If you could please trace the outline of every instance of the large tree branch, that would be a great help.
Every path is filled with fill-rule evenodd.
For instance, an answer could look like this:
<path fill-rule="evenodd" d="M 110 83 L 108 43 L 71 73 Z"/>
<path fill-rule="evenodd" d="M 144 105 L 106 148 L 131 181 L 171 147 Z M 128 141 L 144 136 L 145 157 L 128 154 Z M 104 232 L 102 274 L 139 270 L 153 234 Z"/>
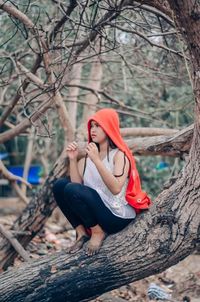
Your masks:
<path fill-rule="evenodd" d="M 11 302 L 14 297 L 15 302 L 23 301 L 28 302 L 49 300 L 47 301 L 69 302 L 88 301 L 105 292 L 123 285 L 160 272 L 175 264 L 195 250 L 198 240 L 200 207 L 195 195 L 199 190 L 199 184 L 190 197 L 184 194 L 186 183 L 188 189 L 192 186 L 191 173 L 186 173 L 185 177 L 179 179 L 175 185 L 168 190 L 164 191 L 155 202 L 155 205 L 147 212 L 140 215 L 135 222 L 121 232 L 107 238 L 99 254 L 92 257 L 86 256 L 84 250 L 79 252 L 74 255 L 67 255 L 64 251 L 21 266 L 21 267 L 1 274 L 0 297 L 2 301 Z"/>
<path fill-rule="evenodd" d="M 152 7 L 163 13 L 163 14 L 167 16 L 172 20 L 173 20 L 173 14 L 169 4 L 167 0 L 138 0 L 137 2 L 142 4 L 142 6 L 145 5 L 149 5 L 147 6 Z"/>
<path fill-rule="evenodd" d="M 25 118 L 22 122 L 13 128 L 8 130 L 1 134 L 0 135 L 0 143 L 4 143 L 4 142 L 13 138 L 18 135 L 19 135 L 29 127 L 35 123 L 44 113 L 54 104 L 54 102 L 53 98 L 50 98 L 50 99 L 42 103 L 38 108 L 29 118 Z"/>
<path fill-rule="evenodd" d="M 154 14 L 163 19 L 173 27 L 174 27 L 174 23 L 172 19 L 172 12 L 169 6 L 168 7 L 168 8 L 163 6 L 159 7 L 161 6 L 155 5 L 155 7 L 151 7 L 153 6 L 143 4 L 142 6 L 141 4 L 141 9 L 142 9 L 149 12 Z M 143 1 L 149 4 L 150 1 Z"/>
<path fill-rule="evenodd" d="M 178 129 L 164 128 L 159 128 L 151 127 L 153 128 L 143 127 L 139 127 L 135 128 L 122 128 L 121 127 L 120 132 L 123 137 L 143 137 L 154 136 L 158 136 L 162 135 L 169 136 L 179 132 L 179 130 Z"/>
<path fill-rule="evenodd" d="M 5 3 L 8 1 L 0 0 L 0 9 L 4 10 L 6 12 L 10 15 L 18 19 L 29 29 L 35 30 L 35 28 L 36 28 L 34 24 L 31 20 L 31 19 L 27 17 L 27 15 L 17 9 L 14 5 L 9 5 L 11 4 Z"/>
<path fill-rule="evenodd" d="M 141 138 L 136 138 L 128 140 L 127 141 L 128 144 L 133 153 L 143 155 L 154 155 L 173 156 L 177 156 L 182 157 L 185 153 L 189 153 L 190 148 L 192 143 L 193 133 L 194 126 L 192 125 L 182 130 L 171 136 L 161 136 Z"/>

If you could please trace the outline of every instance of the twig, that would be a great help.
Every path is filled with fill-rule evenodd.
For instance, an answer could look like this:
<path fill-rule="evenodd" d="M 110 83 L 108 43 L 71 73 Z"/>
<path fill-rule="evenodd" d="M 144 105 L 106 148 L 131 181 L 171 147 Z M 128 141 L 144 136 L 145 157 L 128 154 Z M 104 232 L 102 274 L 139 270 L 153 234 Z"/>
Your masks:
<path fill-rule="evenodd" d="M 4 165 L 2 161 L 0 159 L 0 171 L 5 177 L 7 179 L 12 182 L 15 181 L 20 181 L 25 184 L 30 188 L 32 188 L 31 184 L 23 178 L 19 176 L 15 175 L 7 170 L 7 169 Z"/>
<path fill-rule="evenodd" d="M 26 204 L 30 203 L 29 202 L 28 198 L 26 196 L 22 190 L 16 182 L 12 182 L 12 185 L 20 199 Z"/>
<path fill-rule="evenodd" d="M 167 51 L 175 54 L 181 57 L 182 58 L 187 58 L 185 59 L 190 60 L 185 56 L 183 55 L 181 51 L 177 51 L 173 49 L 169 48 L 162 44 L 159 44 L 155 43 L 151 40 L 144 34 L 138 31 L 132 29 L 128 29 L 124 27 L 122 27 L 111 22 L 107 22 L 107 25 L 111 25 L 109 26 L 114 27 L 124 32 L 135 34 L 139 36 L 145 40 L 153 47 L 153 46 L 156 47 L 163 49 Z"/>
<path fill-rule="evenodd" d="M 30 259 L 30 258 L 28 254 L 18 241 L 15 237 L 14 239 L 14 237 L 10 231 L 6 230 L 5 229 L 0 223 L 0 233 L 10 242 L 13 247 L 17 252 L 25 261 L 29 261 Z"/>

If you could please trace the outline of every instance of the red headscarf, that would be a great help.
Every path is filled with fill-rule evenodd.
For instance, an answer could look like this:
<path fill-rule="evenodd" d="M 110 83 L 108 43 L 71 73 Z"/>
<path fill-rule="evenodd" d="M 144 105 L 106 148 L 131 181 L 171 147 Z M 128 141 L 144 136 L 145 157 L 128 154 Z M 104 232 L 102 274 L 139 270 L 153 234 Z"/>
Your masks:
<path fill-rule="evenodd" d="M 125 153 L 130 162 L 129 179 L 128 183 L 125 197 L 127 201 L 131 206 L 135 208 L 138 213 L 142 209 L 148 209 L 151 204 L 150 198 L 147 196 L 146 192 L 143 192 L 141 188 L 140 179 L 136 166 L 134 158 L 131 151 L 126 144 L 121 136 L 120 132 L 119 123 L 119 118 L 117 112 L 113 109 L 101 109 L 88 119 L 88 141 L 91 142 L 90 130 L 91 126 L 91 121 L 94 121 L 98 123 L 107 135 L 121 151 Z"/>

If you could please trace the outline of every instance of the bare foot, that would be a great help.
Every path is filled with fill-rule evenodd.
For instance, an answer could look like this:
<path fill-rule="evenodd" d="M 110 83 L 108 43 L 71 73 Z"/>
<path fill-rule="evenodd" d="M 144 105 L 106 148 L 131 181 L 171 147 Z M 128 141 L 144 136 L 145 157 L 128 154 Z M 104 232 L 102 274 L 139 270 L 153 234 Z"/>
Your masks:
<path fill-rule="evenodd" d="M 77 239 L 73 245 L 67 249 L 67 253 L 75 253 L 83 247 L 84 243 L 88 241 L 90 237 L 86 235 L 84 235 L 78 238 Z"/>
<path fill-rule="evenodd" d="M 100 233 L 96 233 L 92 234 L 92 236 L 89 241 L 86 247 L 86 253 L 89 257 L 90 256 L 97 254 L 99 252 L 100 248 L 102 245 L 105 238 L 106 238 L 106 234 L 105 233 L 99 232 Z"/>

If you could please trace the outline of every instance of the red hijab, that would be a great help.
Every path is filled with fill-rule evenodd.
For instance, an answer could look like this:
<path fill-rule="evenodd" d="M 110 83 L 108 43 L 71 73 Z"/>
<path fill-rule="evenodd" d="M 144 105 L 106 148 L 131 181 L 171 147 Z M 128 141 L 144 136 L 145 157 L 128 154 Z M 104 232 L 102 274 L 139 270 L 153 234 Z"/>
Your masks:
<path fill-rule="evenodd" d="M 148 209 L 151 204 L 151 199 L 147 196 L 146 192 L 142 191 L 140 182 L 140 178 L 137 170 L 134 158 L 131 151 L 126 144 L 121 136 L 120 132 L 119 123 L 119 118 L 117 113 L 114 109 L 108 108 L 110 109 L 101 109 L 88 119 L 88 141 L 91 142 L 90 130 L 91 126 L 91 121 L 94 121 L 98 123 L 107 135 L 120 150 L 125 153 L 125 154 L 129 160 L 130 164 L 129 177 L 129 181 L 127 187 L 125 198 L 130 205 L 136 209 L 136 212 L 140 212 L 140 210 L 144 209 Z"/>

